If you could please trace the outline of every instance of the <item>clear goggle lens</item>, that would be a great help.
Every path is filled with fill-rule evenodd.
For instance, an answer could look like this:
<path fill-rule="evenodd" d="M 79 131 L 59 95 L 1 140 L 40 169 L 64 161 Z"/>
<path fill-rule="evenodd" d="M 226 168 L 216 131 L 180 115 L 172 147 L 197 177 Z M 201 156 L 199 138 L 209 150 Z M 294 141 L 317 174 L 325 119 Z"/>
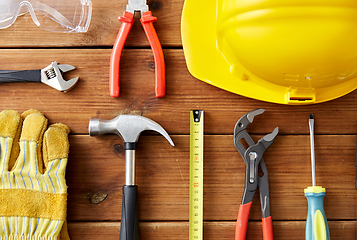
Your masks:
<path fill-rule="evenodd" d="M 26 1 L 16 0 L 0 0 L 0 29 L 10 27 L 16 20 L 18 16 L 28 13 L 30 13 L 34 23 L 43 29 L 54 32 L 87 32 L 91 20 L 92 8 L 91 0 L 30 0 Z"/>

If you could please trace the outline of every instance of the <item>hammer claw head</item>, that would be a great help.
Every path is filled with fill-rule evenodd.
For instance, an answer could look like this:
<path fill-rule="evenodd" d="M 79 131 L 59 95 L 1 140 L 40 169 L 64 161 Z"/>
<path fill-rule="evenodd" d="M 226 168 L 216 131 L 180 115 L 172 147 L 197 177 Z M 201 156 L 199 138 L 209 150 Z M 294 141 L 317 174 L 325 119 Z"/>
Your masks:
<path fill-rule="evenodd" d="M 105 120 L 98 118 L 91 118 L 89 124 L 89 134 L 92 136 L 101 135 L 109 133 L 114 133 L 118 135 L 122 138 L 125 143 L 132 143 L 137 142 L 140 135 L 142 131 L 148 130 L 155 131 L 159 133 L 165 137 L 173 147 L 174 143 L 166 131 L 157 123 L 145 117 L 134 115 L 120 115 L 115 118 L 111 120 Z"/>

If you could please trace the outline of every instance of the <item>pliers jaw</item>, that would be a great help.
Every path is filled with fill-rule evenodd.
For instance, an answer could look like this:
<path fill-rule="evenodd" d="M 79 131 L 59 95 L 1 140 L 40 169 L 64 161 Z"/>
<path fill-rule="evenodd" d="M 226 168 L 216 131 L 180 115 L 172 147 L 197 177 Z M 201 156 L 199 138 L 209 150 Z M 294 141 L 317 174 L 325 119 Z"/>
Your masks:
<path fill-rule="evenodd" d="M 257 109 L 247 113 L 239 119 L 235 126 L 234 131 L 234 142 L 235 146 L 241 155 L 244 160 L 244 154 L 246 150 L 245 146 L 240 142 L 243 138 L 247 143 L 250 146 L 254 145 L 255 143 L 246 130 L 249 125 L 253 122 L 255 116 L 262 114 L 265 110 L 263 109 Z"/>
<path fill-rule="evenodd" d="M 138 11 L 142 13 L 149 11 L 149 6 L 148 8 L 147 1 L 145 0 L 128 0 L 128 3 L 126 7 L 126 11 L 132 13 L 133 15 L 135 11 Z"/>
<path fill-rule="evenodd" d="M 247 113 L 239 119 L 235 126 L 234 133 L 235 138 L 240 132 L 246 130 L 246 129 L 253 121 L 255 116 L 261 115 L 261 114 L 265 112 L 265 109 L 258 109 L 251 111 Z"/>

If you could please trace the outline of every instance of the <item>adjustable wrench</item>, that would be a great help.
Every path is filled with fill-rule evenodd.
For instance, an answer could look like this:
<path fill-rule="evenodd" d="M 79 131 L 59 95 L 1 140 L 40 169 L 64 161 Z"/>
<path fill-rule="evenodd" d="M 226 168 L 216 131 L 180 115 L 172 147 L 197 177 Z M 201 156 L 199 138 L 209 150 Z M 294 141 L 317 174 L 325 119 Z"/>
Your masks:
<path fill-rule="evenodd" d="M 28 82 L 43 83 L 60 91 L 65 92 L 71 90 L 78 81 L 79 77 L 76 77 L 67 81 L 63 79 L 62 74 L 63 73 L 73 70 L 76 67 L 66 64 L 62 64 L 58 65 L 56 61 L 50 64 L 50 65 L 43 69 L 29 70 L 0 70 L 0 83 L 9 83 Z"/>

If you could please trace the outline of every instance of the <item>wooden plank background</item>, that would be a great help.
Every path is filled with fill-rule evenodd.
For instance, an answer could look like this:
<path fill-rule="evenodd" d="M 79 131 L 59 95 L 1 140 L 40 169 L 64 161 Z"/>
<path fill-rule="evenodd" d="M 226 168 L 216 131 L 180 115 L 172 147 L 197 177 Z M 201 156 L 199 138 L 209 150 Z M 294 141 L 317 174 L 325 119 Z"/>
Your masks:
<path fill-rule="evenodd" d="M 180 18 L 184 0 L 148 0 L 153 15 L 159 17 L 155 27 L 164 49 L 167 83 L 166 97 L 159 99 L 155 98 L 153 58 L 151 50 L 138 20 L 131 31 L 123 52 L 120 70 L 120 97 L 116 99 L 109 96 L 108 72 L 111 49 L 120 26 L 118 18 L 123 12 L 127 2 L 123 0 L 93 0 L 93 16 L 89 31 L 84 34 L 65 34 L 48 32 L 36 27 L 29 16 L 20 16 L 12 27 L 0 30 L 0 69 L 18 70 L 44 68 L 53 61 L 76 66 L 76 70 L 66 74 L 66 78 L 79 76 L 80 80 L 74 89 L 65 94 L 41 84 L 28 83 L 20 84 L 1 84 L 0 89 L 0 109 L 13 109 L 21 112 L 33 107 L 45 113 L 50 123 L 61 122 L 67 124 L 72 130 L 70 137 L 70 157 L 66 175 L 69 188 L 68 209 L 69 230 L 72 239 L 118 239 L 121 215 L 121 189 L 124 182 L 125 168 L 123 142 L 118 136 L 110 135 L 93 138 L 88 135 L 88 122 L 91 117 L 111 119 L 120 114 L 142 115 L 156 121 L 168 131 L 176 145 L 173 149 L 164 138 L 152 132 L 146 132 L 140 137 L 137 155 L 136 179 L 139 189 L 139 220 L 142 239 L 188 239 L 189 175 L 189 110 L 202 108 L 205 112 L 204 187 L 204 239 L 234 239 L 235 222 L 243 190 L 244 172 L 244 163 L 233 144 L 233 132 L 235 123 L 247 112 L 259 108 L 267 109 L 264 114 L 255 118 L 249 129 L 255 141 L 279 126 L 279 135 L 264 156 L 269 174 L 271 206 L 275 239 L 304 239 L 307 202 L 302 190 L 311 184 L 311 179 L 308 116 L 311 112 L 315 115 L 317 183 L 326 188 L 325 207 L 332 239 L 357 239 L 357 219 L 355 175 L 357 91 L 335 100 L 310 106 L 288 106 L 262 102 L 230 93 L 202 82 L 191 76 L 186 67 L 180 36 Z M 259 194 L 253 200 L 247 239 L 262 239 Z"/>

